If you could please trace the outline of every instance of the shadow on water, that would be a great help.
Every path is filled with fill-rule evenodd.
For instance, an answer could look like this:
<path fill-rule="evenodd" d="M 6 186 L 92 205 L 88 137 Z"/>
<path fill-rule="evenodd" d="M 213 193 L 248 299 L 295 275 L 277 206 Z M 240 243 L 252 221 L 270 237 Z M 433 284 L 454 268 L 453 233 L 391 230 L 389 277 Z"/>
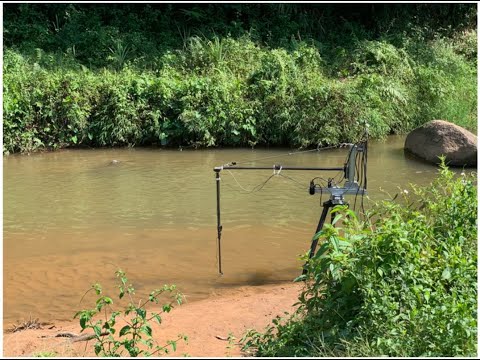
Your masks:
<path fill-rule="evenodd" d="M 416 162 L 422 165 L 429 166 L 436 170 L 437 168 L 438 170 L 438 163 L 439 165 L 440 163 L 440 159 L 437 164 L 433 164 L 426 160 L 416 155 L 405 149 L 402 149 L 404 157 L 407 161 Z M 463 169 L 470 170 L 476 170 L 478 166 L 462 166 L 454 165 L 450 164 L 447 160 L 446 165 L 453 170 Z"/>
<path fill-rule="evenodd" d="M 228 279 L 221 278 L 215 285 L 215 287 L 220 288 L 227 288 L 245 286 L 257 286 L 278 284 L 292 282 L 294 279 L 290 276 L 297 271 L 299 276 L 301 274 L 301 270 L 292 267 L 292 268 L 285 269 L 281 272 L 289 273 L 282 276 L 277 273 L 279 272 L 265 270 L 261 271 L 255 271 L 248 273 L 243 276 L 233 279 Z"/>

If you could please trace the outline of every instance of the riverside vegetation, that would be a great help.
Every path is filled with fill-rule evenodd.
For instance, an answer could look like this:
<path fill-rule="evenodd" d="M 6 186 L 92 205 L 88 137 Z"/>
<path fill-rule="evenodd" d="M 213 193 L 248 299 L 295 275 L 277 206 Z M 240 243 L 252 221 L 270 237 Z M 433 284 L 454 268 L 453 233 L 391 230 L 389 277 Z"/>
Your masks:
<path fill-rule="evenodd" d="M 178 292 L 175 285 L 165 285 L 161 288 L 153 290 L 146 299 L 135 299 L 135 288 L 129 283 L 125 272 L 120 269 L 115 273 L 119 281 L 119 302 L 126 295 L 129 301 L 123 310 L 114 307 L 114 302 L 112 298 L 103 294 L 102 286 L 96 282 L 87 292 L 94 290 L 98 298 L 93 309 L 89 309 L 78 311 L 73 318 L 78 318 L 82 331 L 86 329 L 93 329 L 92 337 L 95 341 L 93 346 L 96 356 L 113 357 L 119 357 L 124 355 L 125 351 L 132 357 L 144 357 L 157 356 L 170 353 L 170 349 L 176 351 L 177 342 L 181 340 L 187 341 L 187 336 L 180 334 L 176 340 L 167 340 L 165 345 L 160 345 L 154 340 L 152 327 L 150 322 L 154 321 L 161 325 L 162 319 L 160 313 L 150 311 L 146 308 L 147 304 L 158 304 L 162 295 L 168 295 L 168 302 L 162 305 L 161 312 L 168 313 L 177 305 L 183 304 L 183 295 Z M 118 318 L 125 322 L 119 331 Z"/>
<path fill-rule="evenodd" d="M 343 220 L 342 228 L 338 228 L 328 224 L 317 235 L 322 245 L 308 265 L 308 273 L 296 279 L 305 281 L 305 287 L 299 297 L 299 307 L 295 313 L 283 318 L 277 317 L 263 333 L 252 330 L 243 338 L 245 349 L 255 348 L 258 356 L 314 356 L 369 357 L 385 356 L 406 357 L 439 356 L 477 356 L 477 197 L 476 174 L 463 174 L 457 177 L 442 164 L 438 178 L 429 186 L 422 188 L 412 186 L 411 192 L 403 190 L 397 201 L 391 200 L 380 202 L 367 213 L 366 220 L 360 221 L 353 211 L 337 206 L 335 221 Z"/>
<path fill-rule="evenodd" d="M 364 130 L 359 122 L 368 121 L 371 136 L 378 139 L 392 133 L 403 133 L 432 119 L 443 118 L 476 132 L 476 4 L 356 5 L 287 4 L 157 5 L 5 4 L 3 101 L 4 154 L 80 146 L 96 147 L 149 145 L 184 146 L 242 146 L 271 145 L 301 147 L 332 145 L 357 139 Z"/>

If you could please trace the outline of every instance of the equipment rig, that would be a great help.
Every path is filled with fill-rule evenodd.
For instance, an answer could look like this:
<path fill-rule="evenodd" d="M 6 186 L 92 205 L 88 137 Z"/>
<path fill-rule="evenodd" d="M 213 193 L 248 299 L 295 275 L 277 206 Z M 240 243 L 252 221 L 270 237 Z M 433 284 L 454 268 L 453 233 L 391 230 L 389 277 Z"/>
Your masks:
<path fill-rule="evenodd" d="M 315 183 L 315 178 L 311 180 L 308 189 L 310 195 L 329 193 L 330 195 L 329 199 L 322 204 L 323 208 L 315 233 L 316 234 L 322 230 L 329 211 L 337 205 L 349 205 L 345 201 L 344 196 L 347 195 L 363 196 L 367 193 L 366 188 L 367 182 L 366 178 L 367 140 L 353 144 L 347 144 L 350 149 L 346 160 L 342 167 L 302 167 L 284 166 L 277 164 L 269 167 L 257 166 L 238 166 L 236 162 L 232 162 L 221 166 L 214 167 L 216 183 L 217 213 L 218 266 L 219 266 L 219 273 L 223 275 L 222 269 L 221 252 L 221 239 L 223 227 L 221 223 L 220 190 L 220 183 L 221 179 L 220 174 L 223 170 L 273 170 L 274 174 L 281 171 L 332 171 L 343 172 L 343 177 L 340 181 L 346 180 L 342 186 L 335 185 L 330 178 L 325 187 Z M 310 246 L 309 259 L 314 256 L 318 241 L 318 237 L 314 236 Z M 359 171 L 362 173 L 362 177 L 358 176 Z M 305 266 L 302 274 L 306 273 Z"/>

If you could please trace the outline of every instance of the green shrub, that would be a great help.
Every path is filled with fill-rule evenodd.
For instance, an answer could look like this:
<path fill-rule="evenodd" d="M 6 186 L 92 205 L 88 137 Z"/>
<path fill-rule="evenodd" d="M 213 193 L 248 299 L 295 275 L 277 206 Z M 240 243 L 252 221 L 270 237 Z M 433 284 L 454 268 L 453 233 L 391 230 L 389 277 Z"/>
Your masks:
<path fill-rule="evenodd" d="M 342 54 L 336 64 L 329 60 L 329 44 L 295 40 L 286 48 L 270 48 L 257 44 L 246 34 L 239 38 L 198 36 L 186 37 L 184 48 L 163 53 L 150 62 L 150 71 L 143 67 L 146 60 L 120 39 L 108 49 L 110 59 L 102 70 L 83 66 L 74 51 L 67 53 L 47 52 L 37 48 L 23 55 L 7 48 L 4 55 L 4 153 L 21 152 L 77 146 L 134 146 L 139 145 L 194 146 L 245 146 L 266 145 L 300 147 L 313 147 L 356 141 L 364 130 L 360 123 L 369 123 L 371 138 L 381 138 L 393 133 L 405 133 L 426 122 L 435 119 L 449 120 L 476 133 L 477 101 L 476 64 L 472 59 L 472 43 L 475 33 L 467 32 L 454 38 L 438 37 L 425 42 L 411 38 L 398 45 L 386 40 L 355 40 L 346 48 L 336 49 Z"/>
<path fill-rule="evenodd" d="M 134 286 L 129 283 L 125 273 L 121 270 L 117 270 L 116 275 L 119 280 L 119 299 L 119 303 L 125 295 L 129 302 L 122 310 L 116 307 L 112 298 L 104 295 L 100 284 L 94 284 L 87 292 L 94 290 L 98 298 L 93 309 L 82 310 L 76 313 L 74 318 L 78 317 L 82 332 L 86 329 L 93 329 L 94 347 L 95 355 L 110 357 L 120 357 L 126 351 L 131 357 L 169 354 L 171 348 L 176 351 L 177 341 L 182 340 L 186 341 L 187 337 L 180 334 L 176 340 L 168 340 L 165 345 L 160 345 L 154 340 L 151 320 L 161 324 L 162 319 L 160 314 L 170 312 L 176 305 L 180 305 L 183 301 L 183 295 L 177 292 L 175 285 L 165 285 L 160 289 L 155 289 L 149 294 L 148 299 L 136 299 Z M 158 304 L 163 294 L 169 296 L 168 302 L 162 305 L 161 312 L 153 312 L 147 309 L 147 305 Z M 124 320 L 124 325 L 119 329 L 117 318 Z"/>
<path fill-rule="evenodd" d="M 315 236 L 321 239 L 321 247 L 307 266 L 308 273 L 298 278 L 307 282 L 299 298 L 299 308 L 293 316 L 274 320 L 274 324 L 262 334 L 253 330 L 245 336 L 246 347 L 256 347 L 258 356 L 392 356 L 399 357 L 438 356 L 474 356 L 477 351 L 477 196 L 475 176 L 463 174 L 457 178 L 443 164 L 439 176 L 431 186 L 423 188 L 413 187 L 410 192 L 402 190 L 399 201 L 386 200 L 376 205 L 363 223 L 359 221 L 354 212 L 345 208 L 336 207 L 336 221 L 343 220 L 342 228 L 328 225 Z"/>
<path fill-rule="evenodd" d="M 477 40 L 478 36 L 476 30 L 466 30 L 464 31 L 458 32 L 454 34 L 452 41 L 453 48 L 455 52 L 463 56 L 470 61 L 477 63 L 477 51 L 478 53 L 477 44 Z"/>

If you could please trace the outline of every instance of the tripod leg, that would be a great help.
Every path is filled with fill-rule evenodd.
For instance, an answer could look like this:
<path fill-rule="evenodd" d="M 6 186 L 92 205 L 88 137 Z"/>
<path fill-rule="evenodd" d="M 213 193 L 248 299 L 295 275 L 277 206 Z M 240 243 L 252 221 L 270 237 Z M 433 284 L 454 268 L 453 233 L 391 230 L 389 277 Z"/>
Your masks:
<path fill-rule="evenodd" d="M 330 202 L 326 202 L 323 206 L 323 210 L 318 224 L 315 233 L 316 234 L 320 231 L 321 231 L 324 225 L 329 209 L 331 205 Z M 312 241 L 310 251 L 309 258 L 311 258 L 314 256 L 317 244 L 318 244 L 318 239 L 316 239 Z"/>
<path fill-rule="evenodd" d="M 323 204 L 323 210 L 318 224 L 315 233 L 316 234 L 320 231 L 321 231 L 323 227 L 329 210 L 333 205 L 331 202 L 332 201 L 328 201 Z M 312 241 L 309 256 L 310 259 L 314 256 L 315 252 L 318 242 L 318 238 Z M 306 274 L 306 268 L 304 267 L 302 274 Z"/>

